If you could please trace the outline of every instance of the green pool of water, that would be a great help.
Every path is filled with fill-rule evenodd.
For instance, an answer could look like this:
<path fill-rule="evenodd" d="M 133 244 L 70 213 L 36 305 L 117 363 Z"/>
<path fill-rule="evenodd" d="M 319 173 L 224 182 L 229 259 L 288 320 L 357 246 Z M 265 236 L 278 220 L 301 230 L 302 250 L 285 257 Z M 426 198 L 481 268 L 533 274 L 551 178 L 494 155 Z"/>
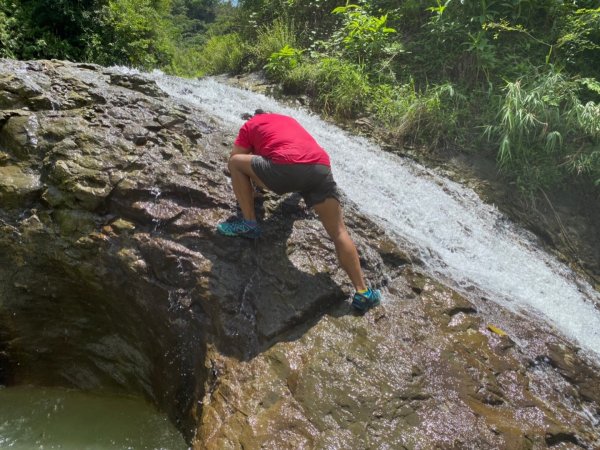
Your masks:
<path fill-rule="evenodd" d="M 31 450 L 37 449 L 94 450 L 123 449 L 150 449 L 183 450 L 188 448 L 181 435 L 164 415 L 160 414 L 147 402 L 138 398 L 93 394 L 57 388 L 20 387 L 0 388 L 0 449 Z"/>

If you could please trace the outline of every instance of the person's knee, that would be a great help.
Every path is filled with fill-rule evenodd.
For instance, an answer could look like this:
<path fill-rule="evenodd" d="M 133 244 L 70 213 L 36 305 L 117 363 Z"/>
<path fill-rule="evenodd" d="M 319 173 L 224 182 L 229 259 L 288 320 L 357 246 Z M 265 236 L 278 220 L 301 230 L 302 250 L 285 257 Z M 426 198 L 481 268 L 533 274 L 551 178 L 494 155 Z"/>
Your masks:
<path fill-rule="evenodd" d="M 330 237 L 336 246 L 345 244 L 352 243 L 352 239 L 351 239 L 349 234 L 343 225 L 342 227 L 336 227 L 328 232 Z"/>
<path fill-rule="evenodd" d="M 244 160 L 241 156 L 243 155 L 232 155 L 229 159 L 228 164 L 228 168 L 230 172 L 237 171 L 242 171 Z"/>

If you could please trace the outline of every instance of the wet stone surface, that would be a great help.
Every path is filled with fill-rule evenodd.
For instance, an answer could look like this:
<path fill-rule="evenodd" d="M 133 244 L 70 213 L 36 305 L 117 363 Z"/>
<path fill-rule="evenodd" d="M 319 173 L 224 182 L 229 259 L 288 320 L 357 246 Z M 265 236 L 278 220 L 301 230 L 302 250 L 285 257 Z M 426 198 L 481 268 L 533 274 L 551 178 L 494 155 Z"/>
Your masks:
<path fill-rule="evenodd" d="M 598 370 L 574 347 L 541 323 L 503 311 L 492 302 L 469 300 L 422 273 L 417 262 L 346 201 L 347 225 L 359 248 L 367 277 L 384 290 L 384 304 L 363 316 L 354 314 L 347 299 L 352 289 L 336 262 L 333 246 L 312 211 L 295 194 L 281 198 L 263 192 L 256 197 L 265 236 L 255 242 L 217 236 L 215 225 L 235 213 L 234 198 L 225 169 L 233 132 L 194 108 L 170 100 L 146 77 L 94 66 L 54 61 L 0 62 L 0 383 L 51 385 L 141 393 L 166 412 L 191 444 L 197 449 L 322 448 L 428 449 L 433 448 L 597 448 L 600 444 Z"/>

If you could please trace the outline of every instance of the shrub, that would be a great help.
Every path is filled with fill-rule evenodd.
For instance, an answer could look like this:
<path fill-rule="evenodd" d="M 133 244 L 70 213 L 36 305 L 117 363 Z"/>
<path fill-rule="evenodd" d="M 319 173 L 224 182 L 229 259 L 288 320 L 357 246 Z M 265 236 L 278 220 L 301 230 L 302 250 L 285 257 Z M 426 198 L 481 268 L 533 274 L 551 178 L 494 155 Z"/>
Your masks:
<path fill-rule="evenodd" d="M 264 67 L 268 74 L 275 78 L 277 80 L 284 78 L 285 74 L 295 68 L 299 63 L 302 51 L 289 46 L 290 45 L 285 45 L 282 49 L 276 52 L 272 53 L 268 60 L 268 62 Z"/>
<path fill-rule="evenodd" d="M 331 13 L 343 15 L 343 26 L 333 34 L 332 41 L 342 48 L 343 54 L 348 58 L 361 64 L 371 62 L 383 56 L 385 49 L 390 46 L 390 42 L 389 38 L 392 33 L 396 33 L 395 29 L 386 26 L 387 20 L 387 14 L 378 17 L 371 15 L 361 6 L 353 4 L 348 4 L 345 6 L 340 6 L 335 8 Z"/>
<path fill-rule="evenodd" d="M 20 34 L 17 30 L 19 29 L 18 22 L 14 15 L 15 11 L 11 11 L 11 8 L 5 0 L 0 0 L 0 57 L 13 58 L 15 57 L 15 50 L 19 47 Z"/>
<path fill-rule="evenodd" d="M 168 66 L 164 68 L 164 72 L 174 75 L 186 77 L 196 77 L 204 75 L 206 71 L 206 69 L 202 67 L 202 54 L 200 49 L 195 47 L 190 47 L 182 46 L 176 49 Z"/>
<path fill-rule="evenodd" d="M 270 25 L 264 26 L 258 30 L 256 39 L 254 43 L 250 45 L 249 50 L 252 59 L 251 64 L 251 69 L 262 68 L 272 55 L 280 51 L 285 47 L 296 48 L 296 31 L 293 24 L 287 22 L 282 19 L 277 19 Z"/>
<path fill-rule="evenodd" d="M 294 25 L 294 29 L 298 32 L 296 36 L 297 42 L 285 42 L 291 47 L 307 47 L 316 39 L 326 39 L 331 33 L 338 21 L 337 17 L 328 13 L 340 4 L 340 0 L 240 0 L 240 6 L 241 18 L 238 22 L 243 36 L 250 40 L 255 40 L 259 31 L 270 28 L 277 21 Z M 278 49 L 273 49 L 267 56 Z M 283 47 L 284 43 L 277 48 Z"/>
<path fill-rule="evenodd" d="M 87 41 L 86 50 L 86 58 L 101 64 L 122 64 L 145 69 L 168 66 L 172 56 L 175 51 L 175 46 L 171 38 L 172 25 L 167 19 L 163 11 L 156 9 L 159 3 L 151 0 L 109 0 L 101 9 L 96 12 L 98 22 L 102 24 L 101 29 L 93 31 L 88 35 L 84 36 Z"/>
<path fill-rule="evenodd" d="M 558 51 L 562 54 L 566 65 L 582 74 L 589 75 L 597 74 L 600 69 L 600 7 L 593 9 L 577 9 L 571 14 L 565 17 L 563 29 L 562 33 L 557 42 Z"/>

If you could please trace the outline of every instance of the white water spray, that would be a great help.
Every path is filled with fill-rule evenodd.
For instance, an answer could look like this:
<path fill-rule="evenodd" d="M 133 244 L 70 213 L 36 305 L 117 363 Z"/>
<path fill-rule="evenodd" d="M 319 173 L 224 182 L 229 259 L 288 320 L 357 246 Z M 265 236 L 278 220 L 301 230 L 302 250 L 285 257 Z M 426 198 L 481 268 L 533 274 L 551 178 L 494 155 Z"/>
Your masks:
<path fill-rule="evenodd" d="M 260 108 L 270 111 L 294 116 L 330 154 L 334 175 L 339 186 L 363 211 L 382 223 L 387 230 L 418 247 L 429 270 L 453 280 L 461 287 L 473 285 L 489 294 L 494 300 L 515 311 L 523 309 L 540 314 L 564 334 L 598 357 L 600 353 L 600 313 L 593 304 L 600 302 L 598 293 L 563 264 L 540 249 L 530 235 L 512 224 L 493 207 L 483 203 L 473 191 L 447 179 L 416 163 L 384 152 L 368 140 L 351 135 L 307 112 L 284 106 L 265 96 L 229 86 L 210 79 L 192 81 L 171 77 L 156 72 L 151 75 L 162 89 L 174 98 L 189 103 L 219 118 L 235 133 L 242 124 L 241 114 Z"/>

